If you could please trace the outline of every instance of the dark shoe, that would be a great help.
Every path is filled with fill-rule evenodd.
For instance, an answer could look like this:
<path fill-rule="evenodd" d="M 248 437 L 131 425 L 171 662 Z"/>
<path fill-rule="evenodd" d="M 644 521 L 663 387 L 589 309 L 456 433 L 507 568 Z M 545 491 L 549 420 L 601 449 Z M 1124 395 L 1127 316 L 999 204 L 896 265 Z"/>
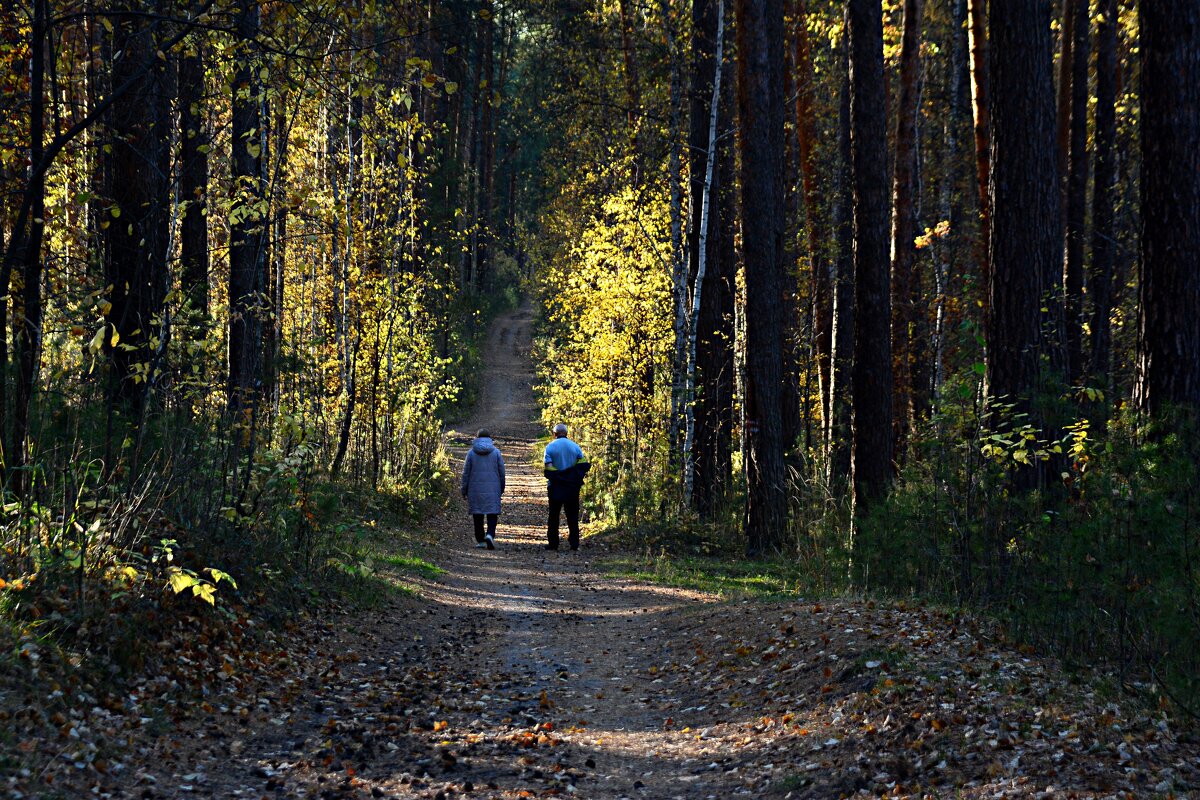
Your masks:
<path fill-rule="evenodd" d="M 579 546 L 575 545 L 577 546 L 571 546 L 570 549 L 573 553 L 574 552 L 579 550 Z"/>
<path fill-rule="evenodd" d="M 490 535 L 485 538 L 485 544 L 487 549 L 491 550 L 495 550 L 494 540 L 493 536 Z"/>
<path fill-rule="evenodd" d="M 553 545 L 547 544 L 548 545 L 544 545 L 544 549 L 547 550 L 552 551 L 556 551 L 559 549 L 557 545 Z"/>

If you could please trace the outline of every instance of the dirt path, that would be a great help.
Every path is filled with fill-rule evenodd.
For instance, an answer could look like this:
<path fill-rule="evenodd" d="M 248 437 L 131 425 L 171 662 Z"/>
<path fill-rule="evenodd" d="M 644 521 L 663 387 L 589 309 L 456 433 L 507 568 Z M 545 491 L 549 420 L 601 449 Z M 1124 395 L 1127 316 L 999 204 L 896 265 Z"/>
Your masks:
<path fill-rule="evenodd" d="M 446 433 L 456 459 L 461 457 L 476 426 L 489 426 L 506 456 L 510 478 L 496 551 L 475 549 L 466 512 L 458 502 L 428 524 L 442 535 L 441 577 L 420 582 L 420 599 L 394 597 L 382 611 L 301 624 L 236 699 L 218 697 L 150 740 L 140 733 L 140 756 L 107 789 L 108 796 L 495 798 L 566 796 L 596 798 L 844 797 L 1186 797 L 1200 782 L 1200 745 L 1151 709 L 1133 710 L 1066 681 L 1053 663 L 1002 646 L 968 618 L 921 609 L 861 602 L 718 602 L 711 596 L 603 576 L 604 549 L 587 540 L 579 553 L 543 551 L 544 483 L 534 465 L 538 424 L 530 384 L 531 313 L 524 308 L 497 321 L 486 350 L 487 377 L 476 413 Z"/>

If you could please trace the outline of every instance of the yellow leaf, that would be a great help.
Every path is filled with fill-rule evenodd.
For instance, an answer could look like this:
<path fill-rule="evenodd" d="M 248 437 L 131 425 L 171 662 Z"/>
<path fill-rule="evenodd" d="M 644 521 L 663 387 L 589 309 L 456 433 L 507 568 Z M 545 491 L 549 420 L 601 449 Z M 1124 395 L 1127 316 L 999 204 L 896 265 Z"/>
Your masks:
<path fill-rule="evenodd" d="M 175 571 L 170 574 L 169 582 L 172 589 L 177 594 L 184 590 L 193 586 L 197 583 L 196 578 L 181 571 Z"/>
<path fill-rule="evenodd" d="M 215 596 L 215 587 L 207 583 L 197 583 L 193 588 L 193 594 L 212 605 L 215 605 L 214 594 Z"/>

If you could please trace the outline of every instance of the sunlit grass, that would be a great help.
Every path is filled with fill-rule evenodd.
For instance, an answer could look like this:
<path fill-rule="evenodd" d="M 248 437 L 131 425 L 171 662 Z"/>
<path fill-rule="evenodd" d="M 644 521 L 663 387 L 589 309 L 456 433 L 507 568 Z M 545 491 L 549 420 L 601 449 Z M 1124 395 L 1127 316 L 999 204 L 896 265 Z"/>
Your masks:
<path fill-rule="evenodd" d="M 446 570 L 419 557 L 408 554 L 389 554 L 380 558 L 381 562 L 404 572 L 429 579 L 433 579 L 445 574 Z"/>
<path fill-rule="evenodd" d="M 801 591 L 804 583 L 801 573 L 780 562 L 770 561 L 737 561 L 699 556 L 661 554 L 625 555 L 607 559 L 602 563 L 607 577 L 631 578 L 657 584 L 689 589 L 717 595 L 723 598 L 739 597 L 743 598 L 768 599 L 794 595 Z"/>

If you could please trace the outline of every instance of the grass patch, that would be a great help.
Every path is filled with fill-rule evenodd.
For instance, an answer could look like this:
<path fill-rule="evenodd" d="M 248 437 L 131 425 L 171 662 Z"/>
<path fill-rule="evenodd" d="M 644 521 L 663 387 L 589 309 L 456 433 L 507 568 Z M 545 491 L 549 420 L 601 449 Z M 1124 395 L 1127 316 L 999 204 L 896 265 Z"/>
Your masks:
<path fill-rule="evenodd" d="M 447 571 L 419 557 L 408 554 L 389 554 L 382 557 L 380 561 L 403 572 L 429 579 L 434 579 L 444 574 Z"/>
<path fill-rule="evenodd" d="M 652 583 L 705 592 L 725 598 L 737 597 L 768 600 L 794 596 L 808 587 L 801 571 L 780 561 L 751 560 L 737 561 L 702 556 L 670 555 L 664 551 L 656 555 L 626 555 L 604 560 L 605 576 L 612 577 L 632 578 Z"/>
<path fill-rule="evenodd" d="M 331 559 L 328 563 L 327 582 L 334 593 L 345 598 L 357 607 L 364 608 L 372 608 L 378 606 L 392 593 L 415 594 L 415 590 L 406 586 L 401 591 L 398 584 L 385 574 L 378 574 L 366 564 L 361 562 L 349 562 L 339 559 Z"/>

